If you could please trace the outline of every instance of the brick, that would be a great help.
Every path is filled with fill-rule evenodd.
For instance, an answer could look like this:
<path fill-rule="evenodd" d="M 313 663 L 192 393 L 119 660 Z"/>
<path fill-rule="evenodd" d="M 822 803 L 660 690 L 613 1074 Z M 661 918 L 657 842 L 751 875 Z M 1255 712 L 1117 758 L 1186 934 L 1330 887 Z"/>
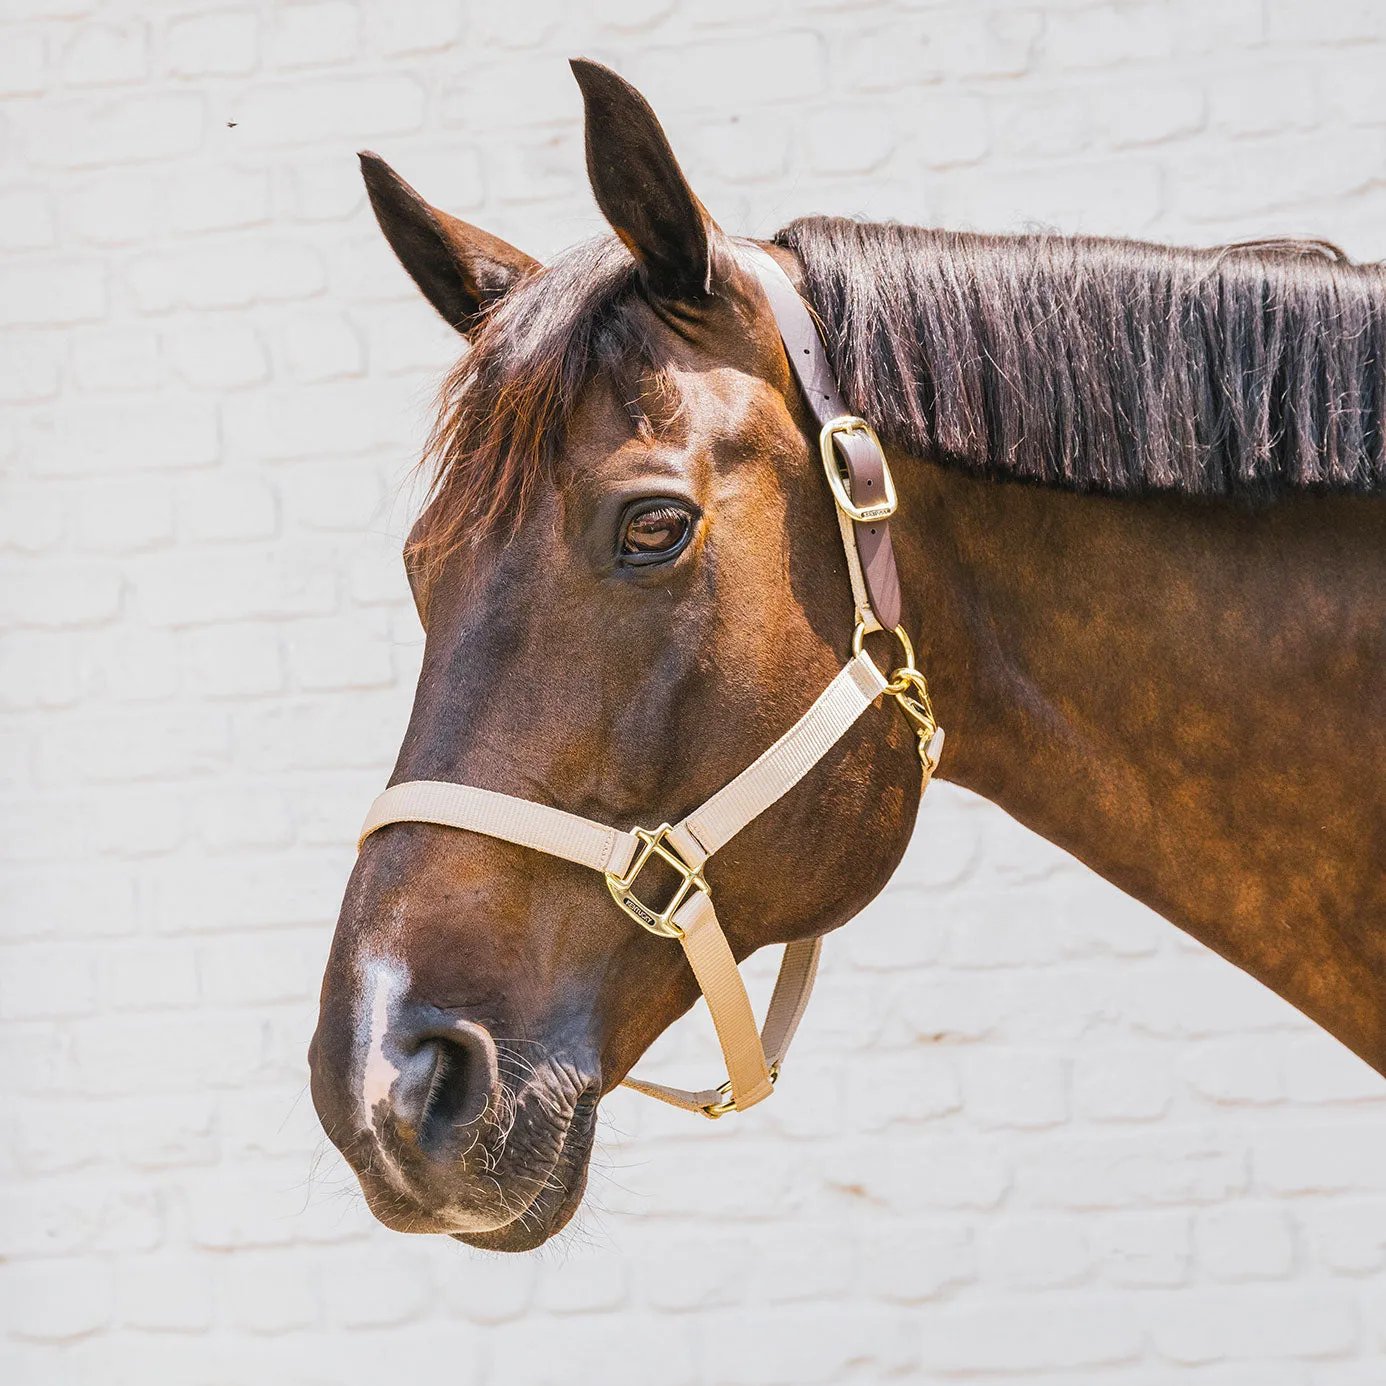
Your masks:
<path fill-rule="evenodd" d="M 668 1386 L 690 1386 L 695 1379 L 689 1328 L 678 1321 L 634 1312 L 622 1317 L 620 1353 L 611 1353 L 610 1323 L 601 1317 L 564 1321 L 562 1361 L 555 1357 L 529 1323 L 517 1322 L 500 1325 L 491 1336 L 495 1352 L 515 1378 L 539 1386 L 562 1386 L 573 1381 L 601 1381 L 604 1386 L 646 1386 L 655 1379 Z M 724 1329 L 718 1335 L 732 1361 L 746 1339 L 744 1331 L 734 1343 Z"/>
<path fill-rule="evenodd" d="M 99 262 L 84 260 L 6 266 L 0 269 L 0 324 L 6 327 L 25 326 L 58 326 L 96 320 L 104 316 L 107 308 L 106 270 Z"/>
<path fill-rule="evenodd" d="M 200 76 L 248 73 L 255 67 L 258 56 L 258 16 L 251 10 L 227 9 L 208 13 L 183 16 L 170 23 L 165 35 L 165 58 L 170 71 L 177 76 Z"/>
<path fill-rule="evenodd" d="M 278 506 L 273 488 L 253 472 L 216 470 L 184 477 L 175 492 L 179 532 L 187 538 L 199 542 L 223 542 L 271 538 L 278 530 Z"/>
<path fill-rule="evenodd" d="M 1209 117 L 1212 126 L 1234 135 L 1266 135 L 1292 129 L 1310 129 L 1320 118 L 1320 93 L 1310 64 L 1289 64 L 1261 64 L 1245 71 L 1221 73 L 1208 87 Z M 1351 86 L 1349 74 L 1335 63 L 1339 79 L 1330 84 L 1323 98 L 1331 108 L 1338 102 L 1337 114 L 1349 119 L 1369 108 L 1374 98 L 1374 85 L 1358 89 L 1345 101 L 1341 94 Z"/>
<path fill-rule="evenodd" d="M 111 1251 L 139 1251 L 153 1249 L 163 1238 L 164 1222 L 157 1192 L 149 1187 L 123 1187 L 107 1181 L 67 1180 L 49 1181 L 27 1190 L 16 1189 L 4 1196 L 4 1217 L 0 1221 L 0 1255 L 14 1259 Z"/>
<path fill-rule="evenodd" d="M 208 942 L 200 950 L 201 995 L 209 1005 L 248 1006 L 287 1001 L 311 1001 L 320 987 L 323 958 L 322 940 L 317 929 L 305 934 L 278 935 L 261 931 L 249 937 Z"/>
<path fill-rule="evenodd" d="M 1290 1291 L 1260 1287 L 1255 1292 L 1205 1289 L 1170 1297 L 1154 1321 L 1151 1332 L 1158 1352 L 1173 1361 L 1191 1364 L 1216 1361 L 1229 1357 L 1258 1359 L 1334 1357 L 1354 1349 L 1362 1332 L 1354 1298 L 1346 1292 L 1298 1287 Z"/>
<path fill-rule="evenodd" d="M 0 97 L 38 94 L 44 91 L 47 79 L 47 46 L 44 35 L 40 30 L 9 31 L 4 47 L 0 49 Z"/>
<path fill-rule="evenodd" d="M 305 530 L 344 531 L 354 535 L 368 528 L 381 512 L 383 500 L 381 479 L 374 459 L 339 459 L 321 462 L 305 461 L 280 469 L 278 476 L 287 514 Z"/>
<path fill-rule="evenodd" d="M 123 783 L 216 773 L 225 767 L 230 751 L 229 725 L 225 710 L 192 708 L 154 718 L 131 714 L 85 719 L 66 728 L 63 736 L 40 746 L 41 764 L 49 783 Z"/>
<path fill-rule="evenodd" d="M 1291 1100 L 1310 1104 L 1333 1103 L 1381 1104 L 1386 1098 L 1386 1087 L 1379 1073 L 1337 1041 L 1322 1032 L 1311 1032 L 1280 1048 L 1286 1094 Z"/>
<path fill-rule="evenodd" d="M 165 787 L 122 787 L 88 798 L 89 838 L 93 850 L 99 853 L 128 858 L 155 857 L 175 852 L 189 837 L 182 792 Z"/>
<path fill-rule="evenodd" d="M 853 1130 L 879 1130 L 895 1122 L 922 1122 L 959 1110 L 962 1104 L 955 1062 L 950 1054 L 922 1048 L 902 1053 L 880 1055 L 865 1077 L 850 1088 L 847 1110 Z"/>
<path fill-rule="evenodd" d="M 1346 1197 L 1315 1203 L 1300 1203 L 1293 1211 L 1301 1245 L 1306 1246 L 1311 1263 L 1338 1274 L 1365 1275 L 1386 1270 L 1386 1199 L 1369 1199 Z"/>
<path fill-rule="evenodd" d="M 1081 1283 L 1088 1278 L 1094 1261 L 1086 1231 L 1069 1216 L 1025 1215 L 1002 1220 L 995 1226 L 982 1228 L 979 1248 L 980 1272 L 983 1282 L 1003 1289 L 1022 1290 L 1056 1289 Z"/>
<path fill-rule="evenodd" d="M 113 164 L 148 162 L 194 153 L 203 142 L 205 130 L 205 99 L 198 93 L 170 91 L 153 94 L 65 103 L 52 108 L 48 139 L 33 141 L 30 152 L 35 161 L 46 166 L 73 169 L 101 168 Z"/>
<path fill-rule="evenodd" d="M 148 173 L 138 170 L 123 169 L 96 174 L 76 185 L 63 201 L 65 213 L 79 238 L 99 246 L 132 245 L 147 242 L 153 235 L 158 213 L 155 181 Z"/>
<path fill-rule="evenodd" d="M 95 1009 L 97 992 L 94 960 L 82 946 L 35 943 L 8 947 L 0 953 L 0 1020 L 29 1020 L 81 1016 Z"/>
<path fill-rule="evenodd" d="M 1028 1198 L 1039 1206 L 1078 1209 L 1119 1208 L 1132 1205 L 1212 1204 L 1245 1190 L 1248 1184 L 1247 1159 L 1240 1145 L 1214 1133 L 1173 1127 L 1126 1136 L 1065 1136 L 1034 1152 L 1020 1170 L 1020 1181 Z"/>
<path fill-rule="evenodd" d="M 463 7 L 458 0 L 419 0 L 407 7 L 393 5 L 387 0 L 370 0 L 366 7 L 372 40 L 382 52 L 393 55 L 435 51 L 448 47 L 461 35 L 463 22 Z"/>
<path fill-rule="evenodd" d="M 241 242 L 200 245 L 197 250 L 144 256 L 127 263 L 124 280 L 141 312 L 164 313 L 180 307 L 198 310 L 215 310 L 245 307 L 253 303 L 272 303 L 316 296 L 326 288 L 326 274 L 321 257 L 311 246 L 281 241 L 252 244 Z"/>
<path fill-rule="evenodd" d="M 895 123 L 889 108 L 882 106 L 857 106 L 837 105 L 816 115 L 809 123 L 806 135 L 811 154 L 814 172 L 827 174 L 866 173 L 878 168 L 888 160 L 896 145 Z"/>
<path fill-rule="evenodd" d="M 75 1339 L 102 1329 L 111 1319 L 113 1291 L 112 1270 L 107 1262 L 75 1258 L 34 1263 L 12 1263 L 0 1266 L 0 1313 L 16 1337 L 45 1342 L 60 1342 Z"/>
<path fill-rule="evenodd" d="M 177 695 L 185 681 L 179 664 L 176 640 L 170 632 L 150 630 L 125 624 L 101 630 L 85 644 L 84 670 L 104 695 L 119 703 L 163 702 Z"/>
<path fill-rule="evenodd" d="M 200 1012 L 169 1011 L 151 1015 L 127 1014 L 106 1016 L 85 1021 L 74 1029 L 76 1058 L 85 1082 L 100 1093 L 143 1096 L 153 1087 L 163 1092 L 196 1092 L 208 1087 L 238 1086 L 250 1080 L 261 1063 L 261 1020 L 252 1013 Z"/>
<path fill-rule="evenodd" d="M 282 340 L 282 351 L 289 373 L 294 379 L 310 383 L 362 376 L 365 371 L 365 358 L 361 339 L 345 315 L 333 314 L 297 314 L 286 324 Z"/>
<path fill-rule="evenodd" d="M 195 1005 L 200 996 L 196 956 L 192 948 L 181 944 L 159 941 L 155 942 L 126 942 L 108 951 L 102 962 L 102 990 L 110 1005 L 122 1010 L 152 1010 Z"/>
<path fill-rule="evenodd" d="M 140 329 L 88 329 L 71 333 L 69 348 L 73 378 L 81 389 L 94 392 L 114 393 L 158 387 L 164 376 L 157 333 Z"/>
<path fill-rule="evenodd" d="M 361 139 L 403 134 L 418 129 L 424 120 L 425 90 L 415 78 L 401 73 L 326 81 L 298 81 L 289 85 L 256 87 L 243 99 L 239 113 L 247 141 L 259 146 L 308 144 L 330 139 Z"/>
<path fill-rule="evenodd" d="M 76 508 L 74 536 L 80 548 L 97 553 L 134 553 L 162 547 L 173 539 L 173 500 L 168 485 L 163 479 L 130 477 L 110 482 L 88 482 L 82 487 Z"/>
<path fill-rule="evenodd" d="M 1207 119 L 1208 98 L 1200 84 L 1184 81 L 1128 81 L 1104 87 L 1093 93 L 1096 127 L 1102 139 L 1115 148 L 1139 147 L 1159 144 L 1189 136 L 1202 129 Z"/>
<path fill-rule="evenodd" d="M 88 23 L 77 29 L 64 47 L 61 62 L 62 77 L 66 84 L 73 87 L 114 85 L 138 82 L 146 76 L 148 68 L 148 27 L 139 20 L 125 20 L 120 22 Z"/>
<path fill-rule="evenodd" d="M 1308 12 L 1288 0 L 1267 0 L 1267 32 L 1270 40 L 1292 44 L 1307 43 L 1312 44 L 1350 42 L 1356 40 L 1380 40 L 1380 11 L 1368 0 L 1326 0 Z"/>
<path fill-rule="evenodd" d="M 168 188 L 169 219 L 173 229 L 186 233 L 198 233 L 263 225 L 270 220 L 271 196 L 270 176 L 266 170 L 239 167 L 214 166 L 181 171 Z"/>
<path fill-rule="evenodd" d="M 62 538 L 65 528 L 61 493 L 52 486 L 11 484 L 3 485 L 0 503 L 0 549 L 27 554 L 37 554 L 51 548 Z"/>
<path fill-rule="evenodd" d="M 985 1209 L 995 1207 L 1011 1184 L 1005 1157 L 994 1142 L 963 1135 L 929 1136 L 906 1141 L 878 1139 L 868 1147 L 847 1144 L 824 1163 L 824 1179 L 829 1188 L 857 1197 L 864 1197 L 899 1214 L 942 1209 Z"/>
<path fill-rule="evenodd" d="M 969 1054 L 963 1065 L 963 1086 L 966 1109 L 972 1120 L 981 1126 L 1039 1128 L 1063 1123 L 1068 1113 L 1068 1073 L 1065 1061 L 1050 1056 L 1003 1050 L 988 1050 Z"/>
<path fill-rule="evenodd" d="M 1043 59 L 1061 68 L 1084 68 L 1107 67 L 1131 61 L 1146 61 L 1171 54 L 1175 41 L 1175 29 L 1168 6 L 1156 4 L 1121 6 L 1107 4 L 1088 9 L 1058 10 L 1047 16 L 1042 42 Z"/>
<path fill-rule="evenodd" d="M 674 113 L 711 107 L 723 110 L 738 103 L 745 92 L 755 90 L 757 104 L 801 100 L 805 91 L 822 90 L 826 85 L 826 47 L 820 35 L 804 31 L 785 31 L 776 35 L 662 48 L 645 53 L 633 67 L 630 77 L 661 109 Z"/>
<path fill-rule="evenodd" d="M 55 417 L 45 417 L 34 424 L 27 442 L 33 464 L 47 476 L 109 476 L 123 472 L 203 467 L 217 460 L 221 449 L 216 407 L 209 403 L 160 399 L 136 405 L 79 404 L 66 407 Z"/>
<path fill-rule="evenodd" d="M 357 6 L 344 0 L 317 0 L 316 3 L 301 3 L 280 7 L 275 13 L 266 38 L 266 51 L 270 62 L 277 67 L 292 68 L 323 66 L 350 60 L 356 53 L 359 40 L 359 12 Z"/>
<path fill-rule="evenodd" d="M 265 549 L 258 552 L 249 546 L 229 551 L 149 556 L 135 573 L 135 600 L 145 619 L 157 626 L 179 627 L 217 622 L 327 614 L 336 607 L 336 583 L 332 571 L 280 551 Z"/>
<path fill-rule="evenodd" d="M 15 251 L 45 247 L 53 244 L 56 234 L 54 211 L 50 195 L 42 189 L 13 188 L 0 192 L 0 249 Z"/>
<path fill-rule="evenodd" d="M 363 619 L 359 614 L 353 623 L 351 637 L 343 637 L 342 622 L 296 622 L 286 630 L 285 646 L 295 686 L 306 691 L 330 691 L 371 688 L 386 688 L 394 685 L 393 643 L 388 624 L 382 613 L 370 613 L 376 619 Z"/>
<path fill-rule="evenodd" d="M 224 1266 L 218 1300 L 235 1328 L 258 1334 L 281 1333 L 312 1326 L 322 1319 L 319 1295 L 313 1279 L 305 1275 L 301 1260 L 292 1253 L 240 1251 Z"/>
<path fill-rule="evenodd" d="M 1283 1279 L 1291 1274 L 1294 1264 L 1294 1245 L 1292 1229 L 1287 1211 L 1271 1205 L 1233 1204 L 1226 1207 L 1207 1210 L 1199 1214 L 1195 1232 L 1199 1265 L 1212 1279 L 1231 1282 Z"/>
<path fill-rule="evenodd" d="M 279 638 L 275 628 L 248 624 L 239 626 L 222 625 L 209 629 L 187 631 L 182 636 L 191 686 L 206 697 L 239 698 L 277 694 L 284 686 L 284 673 Z"/>
<path fill-rule="evenodd" d="M 1064 1369 L 1109 1366 L 1135 1361 L 1142 1352 L 1144 1334 L 1129 1306 L 1120 1300 L 1008 1299 L 997 1297 L 983 1304 L 949 1306 L 930 1316 L 923 1329 L 922 1360 L 927 1368 L 940 1372 L 1018 1372 L 1048 1367 Z"/>
<path fill-rule="evenodd" d="M 1356 1123 L 1352 1140 L 1343 1140 L 1342 1129 L 1330 1124 L 1303 1122 L 1293 1127 L 1269 1126 L 1257 1130 L 1251 1141 L 1251 1160 L 1255 1186 L 1260 1190 L 1275 1196 L 1342 1191 L 1377 1192 L 1386 1188 L 1386 1160 L 1381 1159 L 1386 1146 L 1386 1128 L 1378 1121 Z"/>
<path fill-rule="evenodd" d="M 60 933 L 68 937 L 119 937 L 132 933 L 136 918 L 136 898 L 133 878 L 122 867 L 108 866 L 94 869 L 88 864 L 85 869 L 71 870 L 56 878 L 52 873 L 28 874 L 11 869 L 0 876 L 0 912 L 5 919 L 9 938 L 46 938 Z"/>
<path fill-rule="evenodd" d="M 174 1097 L 170 1096 L 125 1098 L 120 1105 L 120 1152 L 124 1160 L 136 1169 L 155 1170 L 212 1164 L 218 1157 L 218 1139 L 214 1104 L 200 1090 Z"/>
<path fill-rule="evenodd" d="M 182 1184 L 182 1198 L 186 1212 L 189 1235 L 194 1246 L 210 1251 L 240 1253 L 243 1249 L 283 1247 L 295 1240 L 296 1216 L 301 1212 L 304 1200 L 301 1168 L 268 1167 L 257 1169 L 224 1169 L 186 1172 Z M 357 1294 L 368 1295 L 369 1287 L 362 1285 Z"/>
<path fill-rule="evenodd" d="M 265 380 L 269 374 L 269 362 L 263 346 L 252 325 L 242 322 L 225 321 L 175 330 L 165 336 L 165 350 L 175 372 L 188 384 L 195 388 L 219 391 L 246 387 Z"/>
<path fill-rule="evenodd" d="M 24 573 L 16 580 L 7 581 L 3 601 L 17 624 L 42 628 L 59 629 L 98 625 L 115 617 L 120 609 L 122 583 L 120 571 L 114 567 L 87 562 L 69 565 L 55 572 Z"/>
<path fill-rule="evenodd" d="M 1181 1075 L 1186 1083 L 1201 1096 L 1218 1103 L 1247 1104 L 1270 1104 L 1281 1100 L 1284 1086 L 1279 1055 L 1275 1046 L 1252 1038 L 1205 1042 L 1187 1049 L 1180 1064 Z"/>
<path fill-rule="evenodd" d="M 478 1324 L 489 1325 L 526 1319 L 533 1303 L 540 1271 L 538 1258 L 518 1256 L 484 1258 L 478 1253 L 456 1267 L 453 1273 L 440 1277 L 439 1290 L 445 1304 L 453 1315 Z"/>
<path fill-rule="evenodd" d="M 64 635 L 17 631 L 0 635 L 0 709 L 11 710 L 70 706 L 80 698 L 81 688 L 72 641 Z"/>
<path fill-rule="evenodd" d="M 1159 1049 L 1129 1047 L 1118 1050 L 1105 1046 L 1095 1052 L 1079 1055 L 1075 1061 L 1073 1076 L 1074 1104 L 1078 1113 L 1098 1121 L 1153 1121 L 1169 1112 L 1172 1097 L 1172 1082 L 1169 1057 Z"/>
<path fill-rule="evenodd" d="M 624 1309 L 630 1297 L 630 1272 L 622 1257 L 613 1249 L 592 1248 L 571 1256 L 558 1273 L 551 1272 L 541 1276 L 538 1294 L 538 1307 L 545 1311 L 562 1316 L 609 1314 Z"/>
<path fill-rule="evenodd" d="M 56 344 L 41 337 L 11 333 L 0 344 L 0 401 L 11 404 L 29 403 L 51 398 L 59 390 L 59 360 Z"/>
<path fill-rule="evenodd" d="M 254 872 L 248 872 L 243 861 L 214 860 L 182 863 L 153 881 L 150 907 L 154 929 L 163 934 L 172 935 L 310 924 L 324 926 L 336 916 L 350 863 L 349 851 L 331 855 L 296 853 L 292 857 L 264 859 Z"/>
<path fill-rule="evenodd" d="M 891 1217 L 884 1226 L 870 1228 L 861 1256 L 862 1287 L 884 1302 L 914 1305 L 937 1299 L 959 1286 L 974 1282 L 979 1268 L 974 1228 L 962 1221 L 905 1221 Z"/>
<path fill-rule="evenodd" d="M 116 1285 L 115 1312 L 120 1322 L 127 1327 L 164 1332 L 199 1333 L 209 1329 L 213 1320 L 213 1285 L 208 1269 L 192 1258 L 185 1255 L 140 1258 L 123 1266 Z"/>

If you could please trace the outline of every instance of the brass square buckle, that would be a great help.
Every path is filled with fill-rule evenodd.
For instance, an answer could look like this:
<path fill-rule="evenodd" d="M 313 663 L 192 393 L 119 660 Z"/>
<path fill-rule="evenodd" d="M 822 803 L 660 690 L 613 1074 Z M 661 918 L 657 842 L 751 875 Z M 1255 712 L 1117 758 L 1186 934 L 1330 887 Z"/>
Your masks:
<path fill-rule="evenodd" d="M 684 930 L 674 922 L 674 916 L 692 892 L 699 891 L 710 898 L 710 889 L 699 868 L 691 868 L 667 839 L 673 825 L 665 823 L 652 832 L 636 826 L 632 831 L 643 845 L 624 875 L 605 872 L 607 885 L 615 902 L 640 925 L 660 937 L 680 938 Z M 658 911 L 647 905 L 634 894 L 633 886 L 643 868 L 655 855 L 680 874 L 682 879 L 665 908 Z"/>
<path fill-rule="evenodd" d="M 826 476 L 836 503 L 853 521 L 862 523 L 887 519 L 897 510 L 897 497 L 889 467 L 878 437 L 870 425 L 861 417 L 842 415 L 826 421 L 820 432 L 820 452 Z M 881 455 L 882 476 L 885 493 L 881 501 L 866 505 L 857 505 L 847 490 L 847 479 L 833 441 L 838 434 L 866 433 Z"/>

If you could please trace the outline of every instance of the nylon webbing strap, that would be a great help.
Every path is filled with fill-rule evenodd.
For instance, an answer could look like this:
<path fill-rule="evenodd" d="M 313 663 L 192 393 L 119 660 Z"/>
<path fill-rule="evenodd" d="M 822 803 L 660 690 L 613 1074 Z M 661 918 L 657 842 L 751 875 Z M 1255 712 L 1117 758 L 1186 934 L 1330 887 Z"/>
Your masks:
<path fill-rule="evenodd" d="M 546 805 L 467 785 L 440 781 L 414 781 L 389 787 L 372 804 L 358 839 L 358 848 L 372 832 L 390 823 L 417 821 L 474 831 L 533 848 L 600 871 L 625 872 L 639 843 L 633 835 Z"/>
<path fill-rule="evenodd" d="M 757 816 L 791 789 L 823 756 L 884 690 L 888 682 L 864 650 L 844 667 L 795 726 L 743 772 L 675 827 L 669 838 L 692 865 L 696 866 L 723 846 Z"/>

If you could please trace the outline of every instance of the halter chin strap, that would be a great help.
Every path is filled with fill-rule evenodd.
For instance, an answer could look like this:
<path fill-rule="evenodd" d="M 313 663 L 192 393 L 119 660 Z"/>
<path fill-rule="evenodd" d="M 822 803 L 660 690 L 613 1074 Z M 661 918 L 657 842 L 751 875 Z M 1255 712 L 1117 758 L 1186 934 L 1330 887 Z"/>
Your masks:
<path fill-rule="evenodd" d="M 759 1030 L 733 954 L 717 918 L 703 869 L 708 859 L 811 770 L 884 692 L 892 694 L 916 731 L 927 786 L 943 742 L 907 637 L 899 625 L 900 594 L 887 522 L 895 502 L 889 471 L 874 432 L 861 420 L 846 414 L 821 340 L 805 305 L 778 264 L 757 246 L 737 246 L 767 292 L 790 360 L 821 427 L 820 448 L 837 509 L 857 615 L 852 658 L 799 720 L 750 766 L 679 823 L 626 832 L 543 804 L 472 786 L 436 781 L 413 781 L 391 786 L 371 806 L 357 844 L 388 823 L 422 822 L 475 832 L 532 848 L 603 873 L 614 902 L 656 936 L 678 939 L 711 1012 L 729 1077 L 718 1087 L 693 1092 L 627 1077 L 624 1085 L 681 1108 L 715 1117 L 753 1105 L 769 1095 L 811 993 L 823 940 L 818 938 L 787 944 L 763 1029 Z M 862 647 L 862 636 L 885 625 L 896 630 L 906 663 L 887 679 Z M 662 908 L 648 903 L 635 891 L 640 874 L 654 858 L 673 868 L 681 880 Z"/>

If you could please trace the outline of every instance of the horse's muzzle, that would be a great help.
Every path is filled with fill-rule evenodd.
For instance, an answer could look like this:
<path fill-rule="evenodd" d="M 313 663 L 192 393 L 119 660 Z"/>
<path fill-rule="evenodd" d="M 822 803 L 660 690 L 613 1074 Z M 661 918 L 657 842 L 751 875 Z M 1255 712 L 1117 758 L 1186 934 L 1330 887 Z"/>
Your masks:
<path fill-rule="evenodd" d="M 374 1216 L 397 1231 L 449 1234 L 487 1249 L 526 1250 L 540 1244 L 565 1224 L 581 1200 L 594 1127 L 595 1088 L 569 1066 L 528 1057 L 497 1043 L 485 1025 L 395 995 L 363 1026 L 329 1025 L 326 1012 L 310 1049 L 313 1099 L 326 1132 L 351 1165 Z"/>

